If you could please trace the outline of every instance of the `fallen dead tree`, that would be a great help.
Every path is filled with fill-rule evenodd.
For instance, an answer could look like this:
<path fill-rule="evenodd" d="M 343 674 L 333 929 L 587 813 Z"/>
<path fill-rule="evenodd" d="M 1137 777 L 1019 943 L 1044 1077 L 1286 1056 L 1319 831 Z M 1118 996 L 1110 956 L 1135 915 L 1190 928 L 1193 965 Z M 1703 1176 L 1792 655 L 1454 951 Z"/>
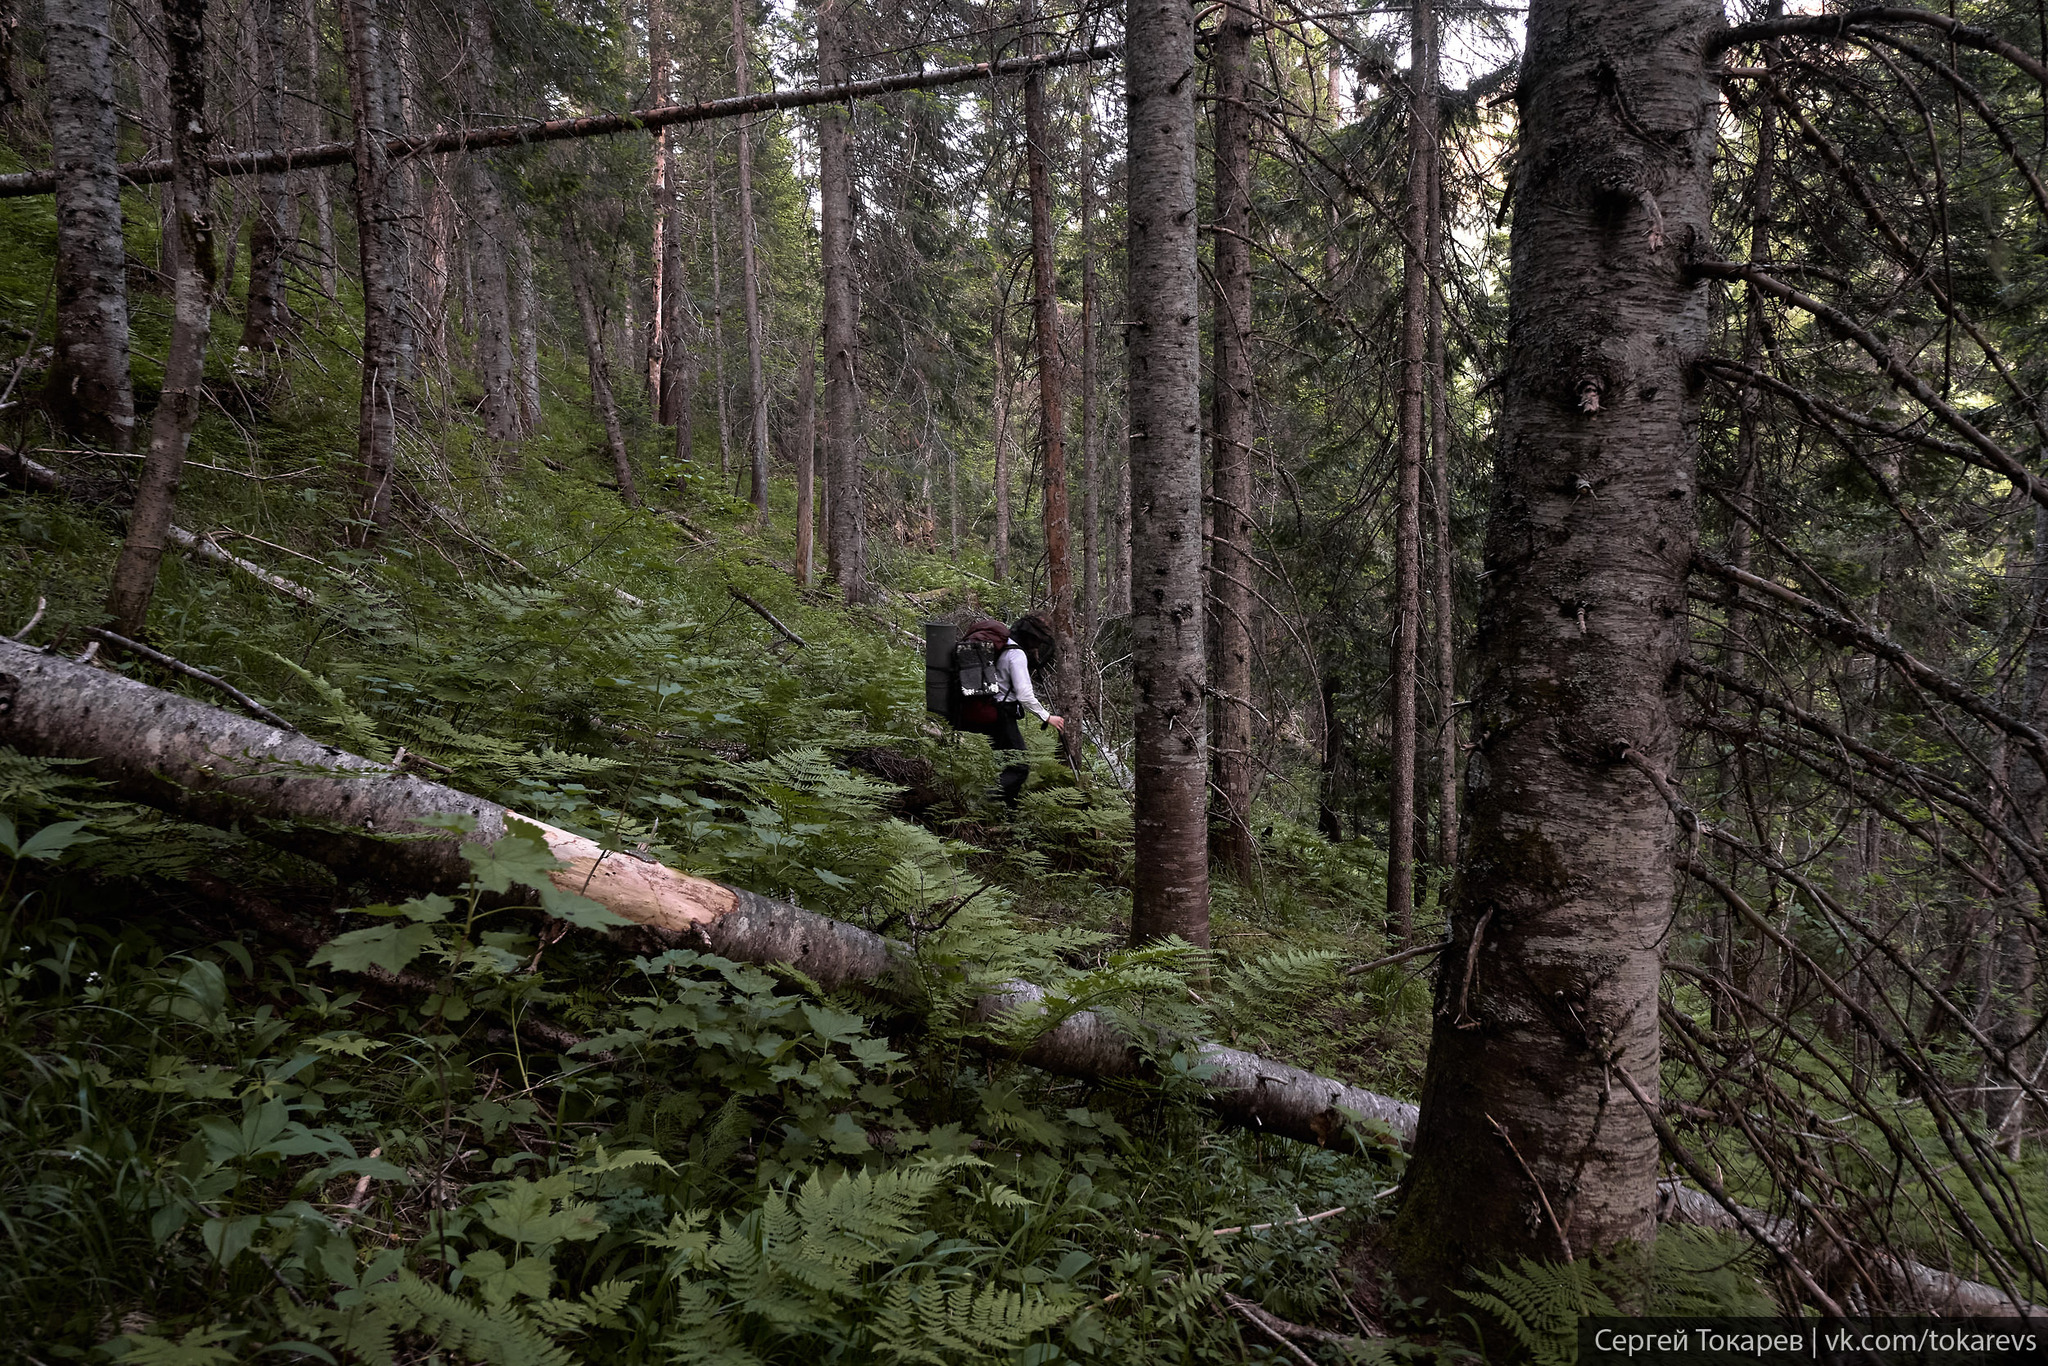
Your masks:
<path fill-rule="evenodd" d="M 422 818 L 461 814 L 475 821 L 474 838 L 489 842 L 516 820 L 535 826 L 564 866 L 550 875 L 558 886 L 600 902 L 629 924 L 609 933 L 636 952 L 691 947 L 739 961 L 791 965 L 827 988 L 855 985 L 910 998 L 920 990 L 917 965 L 904 946 L 859 927 L 618 852 L 477 797 L 212 706 L 0 637 L 0 743 L 31 755 L 90 760 L 90 773 L 118 794 L 206 824 L 234 823 L 350 877 L 418 890 L 454 888 L 468 873 L 455 836 L 421 824 Z M 1321 1145 L 1354 1137 L 1346 1115 L 1376 1123 L 1404 1146 L 1416 1131 L 1416 1106 L 1235 1049 L 1198 1042 L 1210 1106 L 1221 1119 L 1240 1126 Z M 1148 1071 L 1144 1053 L 1120 1026 L 1097 1012 L 1079 1010 L 1007 1054 L 1051 1072 L 1096 1080 L 1141 1079 Z M 1874 1250 L 1863 1256 L 1921 1310 L 1979 1315 L 2043 1314 L 2004 1292 Z M 1666 1182 L 1661 1219 L 1760 1236 L 1784 1256 L 1799 1257 L 1809 1249 L 1789 1222 L 1744 1208 L 1740 1219 L 1711 1195 Z M 1013 1023 L 1048 1011 L 1047 992 L 1029 983 L 1011 982 L 981 995 L 971 1011 L 979 1021 Z"/>
<path fill-rule="evenodd" d="M 253 836 L 275 840 L 347 877 L 420 890 L 453 888 L 468 874 L 454 836 L 419 824 L 427 816 L 462 814 L 475 821 L 474 839 L 489 841 L 505 833 L 508 818 L 532 823 L 565 866 L 551 875 L 556 884 L 599 902 L 631 924 L 611 933 L 636 951 L 689 946 L 740 961 L 788 964 L 828 988 L 858 984 L 901 995 L 917 992 L 917 966 L 903 946 L 850 924 L 621 853 L 487 801 L 278 728 L 52 654 L 0 640 L 0 742 L 29 754 L 92 760 L 90 773 L 119 794 L 206 824 L 241 823 Z M 1381 1124 L 1403 1141 L 1414 1129 L 1416 1107 L 1236 1049 L 1199 1044 L 1212 1108 L 1230 1122 L 1300 1140 L 1326 1144 L 1346 1137 L 1345 1113 Z M 1063 1019 L 1014 1052 L 1020 1060 L 1056 1073 L 1105 1080 L 1140 1078 L 1148 1070 L 1143 1051 L 1107 1017 L 1083 1010 Z M 975 1017 L 992 1023 L 1048 1010 L 1043 989 L 1015 981 L 981 997 Z"/>

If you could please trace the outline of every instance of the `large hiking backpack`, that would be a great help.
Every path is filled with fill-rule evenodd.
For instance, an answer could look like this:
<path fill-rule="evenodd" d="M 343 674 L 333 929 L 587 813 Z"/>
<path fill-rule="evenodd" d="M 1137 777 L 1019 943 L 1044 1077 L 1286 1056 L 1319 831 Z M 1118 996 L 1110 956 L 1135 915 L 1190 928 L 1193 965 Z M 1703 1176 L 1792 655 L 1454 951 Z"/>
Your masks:
<path fill-rule="evenodd" d="M 995 724 L 1001 717 L 997 701 L 1000 675 L 997 666 L 1002 652 L 1012 647 L 1007 626 L 993 619 L 977 619 L 961 627 L 939 622 L 926 623 L 927 709 L 945 716 L 958 728 L 981 728 Z"/>

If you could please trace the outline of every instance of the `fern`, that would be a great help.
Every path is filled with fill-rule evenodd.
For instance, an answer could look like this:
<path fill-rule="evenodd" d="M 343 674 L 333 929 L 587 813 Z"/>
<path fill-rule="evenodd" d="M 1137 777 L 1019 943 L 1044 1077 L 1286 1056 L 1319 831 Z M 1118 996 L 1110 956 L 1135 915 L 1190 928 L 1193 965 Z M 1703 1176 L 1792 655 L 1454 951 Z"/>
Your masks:
<path fill-rule="evenodd" d="M 1475 1272 L 1478 1279 L 1490 1289 L 1483 1292 L 1457 1291 L 1464 1299 L 1493 1316 L 1506 1328 L 1521 1350 L 1537 1366 L 1576 1366 L 1578 1355 L 1578 1322 L 1583 1317 L 1616 1315 L 1620 1310 L 1602 1287 L 1595 1267 L 1590 1262 L 1550 1263 L 1524 1257 L 1518 1270 L 1502 1267 L 1494 1272 Z"/>
<path fill-rule="evenodd" d="M 897 1281 L 889 1287 L 874 1322 L 875 1346 L 890 1360 L 946 1366 L 963 1361 L 1009 1357 L 1040 1333 L 1064 1320 L 1085 1301 L 1078 1295 L 1039 1292 L 1024 1292 L 997 1285 L 976 1286 L 956 1280 L 949 1283 L 933 1275 Z"/>

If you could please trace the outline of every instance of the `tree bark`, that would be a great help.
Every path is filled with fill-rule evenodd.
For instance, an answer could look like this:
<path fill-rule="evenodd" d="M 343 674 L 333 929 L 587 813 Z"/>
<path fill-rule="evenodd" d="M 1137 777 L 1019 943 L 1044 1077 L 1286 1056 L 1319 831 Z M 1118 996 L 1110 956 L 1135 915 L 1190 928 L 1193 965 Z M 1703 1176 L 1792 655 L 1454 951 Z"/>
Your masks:
<path fill-rule="evenodd" d="M 602 422 L 621 497 L 628 506 L 640 506 L 637 489 L 612 387 L 601 318 L 587 273 L 583 243 L 572 239 L 568 244 L 567 268 L 583 332 L 593 404 Z"/>
<path fill-rule="evenodd" d="M 516 344 L 517 386 L 521 434 L 531 434 L 539 424 L 541 407 L 539 364 L 540 305 L 531 250 L 524 227 L 515 214 L 508 214 L 513 275 L 511 283 L 512 323 Z"/>
<path fill-rule="evenodd" d="M 671 150 L 668 165 L 668 182 L 663 211 L 667 222 L 662 243 L 665 260 L 662 304 L 664 309 L 661 420 L 675 427 L 675 453 L 679 464 L 689 465 L 693 458 L 697 366 L 696 339 L 684 245 L 687 233 L 680 184 L 682 159 Z"/>
<path fill-rule="evenodd" d="M 852 255 L 852 187 L 846 110 L 837 104 L 823 107 L 819 120 L 821 222 L 821 262 L 824 279 L 824 346 L 826 370 L 826 459 L 831 506 L 828 534 L 828 572 L 850 604 L 866 597 L 863 535 L 865 518 L 863 476 L 856 431 L 855 361 L 858 343 Z M 818 55 L 820 83 L 829 86 L 849 80 L 845 29 L 848 0 L 821 0 L 818 11 Z"/>
<path fill-rule="evenodd" d="M 1133 610 L 1131 539 L 1132 533 L 1130 416 L 1126 394 L 1124 409 L 1117 424 L 1119 432 L 1119 458 L 1115 467 L 1115 479 L 1109 598 L 1118 617 L 1128 617 Z"/>
<path fill-rule="evenodd" d="M 494 442 L 508 445 L 519 437 L 521 426 L 515 375 L 512 290 L 507 264 L 518 225 L 507 211 L 489 157 L 477 157 L 467 167 L 471 190 L 471 213 L 476 229 L 471 246 L 476 288 L 472 304 L 478 374 L 483 384 L 485 434 Z M 497 82 L 495 43 L 488 0 L 469 0 L 467 20 L 475 99 L 487 107 L 494 107 Z"/>
<path fill-rule="evenodd" d="M 719 462 L 721 477 L 729 476 L 731 471 L 731 434 L 725 364 L 724 301 L 719 226 L 719 200 L 714 149 L 707 145 L 707 169 L 709 236 L 712 276 L 710 346 L 713 358 L 714 397 L 719 444 Z"/>
<path fill-rule="evenodd" d="M 313 223 L 313 233 L 319 256 L 316 273 L 324 297 L 330 301 L 338 299 L 338 255 L 333 229 L 333 216 L 329 177 L 322 168 L 303 173 L 304 190 Z M 312 96 L 320 89 L 324 50 L 318 0 L 302 0 L 297 13 L 304 41 L 305 89 L 310 97 L 299 104 L 308 141 L 315 137 L 324 138 L 327 132 L 325 111 Z"/>
<path fill-rule="evenodd" d="M 994 367 L 995 390 L 993 396 L 993 459 L 994 541 L 992 549 L 992 575 L 997 584 L 1003 584 L 1009 576 L 1009 556 L 1011 537 L 1011 459 L 1008 444 L 1008 430 L 1012 397 L 1004 335 L 1007 298 L 999 291 L 998 301 L 992 310 L 991 333 Z"/>
<path fill-rule="evenodd" d="M 1390 778 L 1387 862 L 1388 921 L 1403 948 L 1412 942 L 1419 731 L 1417 701 L 1422 606 L 1421 477 L 1426 432 L 1428 303 L 1431 290 L 1426 261 L 1430 188 L 1434 178 L 1437 113 L 1434 17 L 1430 3 L 1417 3 L 1412 8 L 1407 192 L 1403 225 L 1403 293 L 1402 358 L 1395 516 L 1394 597 L 1390 718 Z"/>
<path fill-rule="evenodd" d="M 1720 92 L 1699 58 L 1722 16 L 1713 0 L 1655 0 L 1624 7 L 1598 0 L 1536 0 L 1520 80 L 1523 137 L 1516 173 L 1504 406 L 1479 634 L 1466 851 L 1439 973 L 1420 1127 L 1393 1236 L 1398 1275 L 1412 1290 L 1456 1284 L 1468 1271 L 1527 1256 L 1591 1255 L 1651 1236 L 1659 1138 L 1644 1108 L 1612 1085 L 1622 1067 L 1657 1101 L 1659 951 L 1673 914 L 1675 822 L 1650 775 L 1665 783 L 1676 754 L 1676 667 L 1683 642 L 1686 573 L 1695 542 L 1693 367 L 1707 343 L 1708 293 L 1682 269 L 1677 243 L 1711 241 L 1709 164 Z"/>
<path fill-rule="evenodd" d="M 397 211 L 388 156 L 385 38 L 378 12 L 379 0 L 339 0 L 354 122 L 355 160 L 355 198 L 364 316 L 356 481 L 359 516 L 373 532 L 387 523 L 395 464 L 397 417 L 403 379 L 401 301 L 397 291 L 394 255 L 404 250 L 403 223 Z"/>
<path fill-rule="evenodd" d="M 134 409 L 129 373 L 129 326 L 119 182 L 116 177 L 117 125 L 112 49 L 111 0 L 47 0 L 45 53 L 58 234 L 54 289 L 56 306 L 54 344 L 44 397 L 53 422 L 67 437 L 118 452 L 130 451 L 134 438 Z"/>
<path fill-rule="evenodd" d="M 1342 839 L 1341 813 L 1338 804 L 1340 793 L 1340 771 L 1343 752 L 1342 735 L 1336 705 L 1339 680 L 1335 674 L 1326 674 L 1319 682 L 1320 713 L 1322 724 L 1322 752 L 1319 769 L 1317 809 L 1319 835 L 1333 843 Z"/>
<path fill-rule="evenodd" d="M 766 519 L 768 510 L 769 400 L 764 370 L 764 342 L 753 195 L 751 143 L 747 117 L 736 120 L 743 307 L 747 334 L 751 428 L 750 455 L 750 496 L 759 517 Z M 739 97 L 749 96 L 749 30 L 743 15 L 743 0 L 732 0 L 732 13 L 736 90 Z"/>
<path fill-rule="evenodd" d="M 795 438 L 797 503 L 794 560 L 795 579 L 800 585 L 809 586 L 814 579 L 814 465 L 817 429 L 815 407 L 816 381 L 816 345 L 807 337 L 804 352 L 797 366 L 797 408 Z"/>
<path fill-rule="evenodd" d="M 1252 11 L 1225 9 L 1212 47 L 1215 226 L 1212 249 L 1214 289 L 1211 412 L 1212 489 L 1209 600 L 1214 605 L 1216 730 L 1211 749 L 1212 832 L 1219 864 L 1241 878 L 1250 877 L 1255 861 L 1250 825 L 1252 788 L 1250 531 L 1253 368 L 1250 352 L 1252 302 L 1250 193 L 1252 114 L 1247 104 L 1247 79 L 1254 22 Z"/>
<path fill-rule="evenodd" d="M 1126 89 L 1128 130 L 1128 377 L 1132 527 L 1133 678 L 1136 687 L 1134 812 L 1136 865 L 1131 936 L 1133 944 L 1175 935 L 1202 946 L 1209 940 L 1205 629 L 1202 572 L 1198 309 L 1196 299 L 1195 57 L 1192 6 L 1185 0 L 1129 0 L 1126 11 Z"/>
<path fill-rule="evenodd" d="M 1033 309 L 1040 398 L 1040 435 L 1043 484 L 1042 505 L 1050 616 L 1057 657 L 1050 675 L 1052 703 L 1060 711 L 1073 714 L 1079 689 L 1075 637 L 1068 482 L 1066 473 L 1064 399 L 1065 367 L 1061 353 L 1059 307 L 1052 214 L 1049 157 L 1050 134 L 1042 72 L 1034 72 L 1025 78 L 1024 98 L 1033 283 Z M 1034 56 L 1041 50 L 1036 0 L 1026 0 L 1021 21 L 1028 27 L 1028 51 Z M 1060 737 L 1070 759 L 1079 756 L 1079 726 Z"/>
<path fill-rule="evenodd" d="M 1082 393 L 1080 430 L 1083 494 L 1082 663 L 1092 670 L 1101 617 L 1101 535 L 1097 369 L 1098 285 L 1094 238 L 1096 202 L 1092 112 L 1093 84 L 1084 71 L 1078 78 L 1080 111 L 1080 250 L 1082 275 L 1080 388 Z"/>
<path fill-rule="evenodd" d="M 285 292 L 284 262 L 293 238 L 287 219 L 289 199 L 284 174 L 274 173 L 256 177 L 256 211 L 250 234 L 248 289 L 240 345 L 258 353 L 276 350 L 287 336 L 292 320 Z M 258 69 L 253 73 L 254 127 L 259 142 L 285 138 L 286 58 L 284 35 L 287 0 L 256 0 L 252 13 L 251 44 Z"/>
<path fill-rule="evenodd" d="M 648 392 L 653 396 L 658 422 L 672 423 L 670 386 L 665 373 L 670 348 L 666 332 L 672 312 L 668 304 L 668 272 L 673 256 L 668 239 L 668 209 L 674 195 L 670 183 L 670 136 L 666 128 L 654 130 L 653 165 L 651 174 L 652 220 L 650 327 L 646 357 Z M 668 19 L 663 0 L 647 0 L 649 103 L 658 106 L 669 103 L 671 82 Z"/>
<path fill-rule="evenodd" d="M 112 576 L 107 608 L 116 632 L 134 639 L 143 636 L 175 505 L 187 446 L 201 401 L 216 261 L 210 214 L 210 178 L 206 163 L 210 133 L 206 118 L 205 0 L 164 0 L 163 11 L 167 53 L 173 156 L 182 172 L 172 183 L 179 246 L 174 291 L 174 320 L 161 397 L 153 419 L 151 441 L 138 482 L 128 530 Z"/>
<path fill-rule="evenodd" d="M 1455 592 L 1456 553 L 1451 514 L 1454 448 L 1449 409 L 1449 379 L 1443 323 L 1443 280 L 1442 259 L 1444 215 L 1441 153 L 1434 158 L 1426 254 L 1429 290 L 1428 344 L 1431 403 L 1429 451 L 1432 463 L 1431 505 L 1435 559 L 1433 579 L 1437 686 L 1440 699 L 1437 740 L 1438 814 L 1438 863 L 1447 878 L 1458 862 L 1460 841 L 1458 759 L 1461 751 L 1457 686 L 1458 625 Z"/>

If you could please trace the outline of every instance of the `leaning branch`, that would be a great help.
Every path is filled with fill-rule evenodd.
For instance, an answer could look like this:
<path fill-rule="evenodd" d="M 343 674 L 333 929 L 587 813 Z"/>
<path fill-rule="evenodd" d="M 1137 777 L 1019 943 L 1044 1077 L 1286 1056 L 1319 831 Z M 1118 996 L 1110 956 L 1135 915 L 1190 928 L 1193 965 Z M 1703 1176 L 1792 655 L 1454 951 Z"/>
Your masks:
<path fill-rule="evenodd" d="M 169 543 L 191 554 L 244 572 L 276 591 L 312 608 L 321 608 L 320 599 L 304 586 L 223 549 L 211 536 L 196 533 L 172 524 L 165 533 Z M 11 448 L 0 446 L 0 481 L 12 482 L 29 491 L 64 497 L 79 497 L 80 492 L 73 480 Z"/>
<path fill-rule="evenodd" d="M 1784 17 L 1728 28 L 1709 39 L 1702 57 L 1709 62 L 1731 48 L 1788 37 L 1840 40 L 1879 25 L 1913 24 L 1938 29 L 1954 44 L 1999 55 L 2048 88 L 2048 65 L 1989 31 L 1962 23 L 1950 15 L 1906 7 L 1868 6 L 1833 14 Z"/>
<path fill-rule="evenodd" d="M 218 676 L 199 669 L 146 645 L 102 628 L 87 627 L 87 634 L 129 653 L 213 688 L 230 697 L 257 718 L 279 729 L 296 732 L 298 728 Z"/>
<path fill-rule="evenodd" d="M 2048 483 L 2034 476 L 2006 448 L 1981 431 L 1928 384 L 1890 346 L 1845 313 L 1793 287 L 1753 264 L 1726 260 L 1696 259 L 1687 262 L 1688 269 L 1699 277 L 1741 281 L 1812 316 L 1829 329 L 1865 351 L 1896 386 L 1910 394 L 1968 444 L 1956 449 L 1963 459 L 2002 476 L 2043 507 L 2048 509 Z"/>
<path fill-rule="evenodd" d="M 2044 771 L 2048 773 L 2048 734 L 1986 703 L 1978 693 L 1932 667 L 1884 635 L 1785 586 L 1700 552 L 1693 557 L 1693 568 L 1754 591 L 1792 607 L 1814 620 L 1822 635 L 1840 645 L 1859 647 L 1886 661 L 1919 686 L 1963 710 L 1988 727 L 2005 732 L 2024 745 Z"/>
<path fill-rule="evenodd" d="M 1121 43 L 1099 43 L 1049 54 L 905 73 L 863 81 L 760 93 L 680 105 L 666 105 L 624 113 L 408 135 L 388 139 L 384 149 L 391 160 L 495 149 L 547 142 L 657 130 L 662 128 L 877 97 L 899 92 L 939 88 L 1110 59 L 1122 53 Z M 272 174 L 350 164 L 355 152 L 351 142 L 331 142 L 302 147 L 228 153 L 208 160 L 209 171 L 216 176 Z M 53 194 L 55 171 L 37 171 L 0 175 L 0 198 Z M 117 174 L 134 186 L 160 183 L 172 177 L 170 160 L 154 160 L 123 165 Z"/>

